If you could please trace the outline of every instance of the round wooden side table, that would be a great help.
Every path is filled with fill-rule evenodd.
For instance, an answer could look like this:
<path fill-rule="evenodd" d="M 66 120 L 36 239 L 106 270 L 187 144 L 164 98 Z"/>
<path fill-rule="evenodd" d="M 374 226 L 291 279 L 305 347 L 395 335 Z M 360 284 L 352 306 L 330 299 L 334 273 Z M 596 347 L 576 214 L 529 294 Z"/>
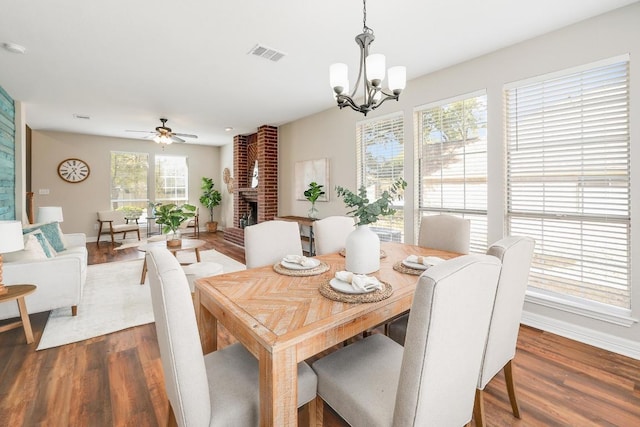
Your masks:
<path fill-rule="evenodd" d="M 6 285 L 8 292 L 5 294 L 0 295 L 0 303 L 16 300 L 17 302 L 21 320 L 0 326 L 0 332 L 3 332 L 23 326 L 27 344 L 31 344 L 34 340 L 33 334 L 30 321 L 25 302 L 25 297 L 29 295 L 35 291 L 37 287 L 35 285 L 27 284 L 20 284 L 18 285 Z"/>

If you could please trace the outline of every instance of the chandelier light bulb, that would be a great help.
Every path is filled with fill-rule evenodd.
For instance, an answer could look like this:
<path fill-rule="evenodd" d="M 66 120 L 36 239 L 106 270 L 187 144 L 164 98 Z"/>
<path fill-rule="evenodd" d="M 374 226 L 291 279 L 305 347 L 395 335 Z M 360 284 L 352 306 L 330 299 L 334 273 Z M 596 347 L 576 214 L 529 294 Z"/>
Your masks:
<path fill-rule="evenodd" d="M 402 66 L 397 66 L 389 68 L 388 73 L 388 82 L 389 88 L 395 95 L 399 95 L 406 86 L 406 67 Z"/>
<path fill-rule="evenodd" d="M 385 71 L 386 65 L 385 56 L 381 54 L 372 54 L 367 56 L 365 63 L 366 63 L 366 71 L 367 79 L 376 87 L 380 85 L 385 76 Z"/>
<path fill-rule="evenodd" d="M 344 94 L 348 92 L 348 88 L 349 84 L 348 79 L 348 66 L 343 63 L 335 63 L 330 66 L 330 85 L 333 90 L 338 94 Z"/>

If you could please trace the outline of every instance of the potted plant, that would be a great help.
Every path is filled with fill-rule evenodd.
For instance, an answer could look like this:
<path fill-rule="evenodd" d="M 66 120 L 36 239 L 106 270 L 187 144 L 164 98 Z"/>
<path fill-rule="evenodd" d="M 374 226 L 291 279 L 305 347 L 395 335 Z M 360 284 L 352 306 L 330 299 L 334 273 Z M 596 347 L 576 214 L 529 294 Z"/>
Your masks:
<path fill-rule="evenodd" d="M 189 204 L 184 204 L 180 206 L 171 203 L 158 206 L 156 210 L 156 223 L 162 225 L 162 229 L 163 233 L 168 234 L 167 246 L 181 246 L 181 241 L 178 232 L 181 223 L 195 216 L 196 207 Z"/>
<path fill-rule="evenodd" d="M 304 191 L 304 195 L 307 200 L 311 202 L 311 207 L 308 213 L 308 217 L 312 219 L 318 219 L 318 212 L 315 207 L 315 203 L 320 196 L 325 194 L 323 187 L 325 186 L 315 183 L 317 182 L 311 182 L 308 189 Z"/>
<path fill-rule="evenodd" d="M 346 206 L 354 209 L 347 213 L 356 218 L 356 229 L 347 237 L 345 258 L 346 270 L 358 274 L 367 274 L 377 271 L 380 267 L 380 241 L 378 235 L 369 229 L 368 225 L 376 222 L 380 216 L 393 215 L 396 211 L 391 204 L 393 200 L 400 197 L 400 191 L 406 189 L 407 182 L 400 178 L 391 185 L 390 189 L 383 192 L 380 198 L 371 203 L 367 197 L 366 187 L 362 186 L 356 194 L 349 190 L 339 186 L 336 187 L 338 197 L 343 197 Z"/>
<path fill-rule="evenodd" d="M 218 190 L 214 189 L 214 183 L 212 178 L 202 177 L 202 183 L 201 188 L 203 191 L 203 193 L 199 200 L 201 204 L 205 206 L 209 210 L 210 216 L 210 221 L 206 223 L 208 233 L 209 232 L 216 232 L 218 223 L 214 221 L 213 214 L 213 208 L 219 205 L 221 201 L 221 194 Z"/>

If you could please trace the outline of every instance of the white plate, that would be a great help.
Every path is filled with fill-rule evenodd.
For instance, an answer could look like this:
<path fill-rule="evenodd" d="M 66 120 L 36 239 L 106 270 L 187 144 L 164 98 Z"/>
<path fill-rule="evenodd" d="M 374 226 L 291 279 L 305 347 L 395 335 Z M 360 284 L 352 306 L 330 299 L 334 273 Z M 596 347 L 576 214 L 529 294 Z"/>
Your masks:
<path fill-rule="evenodd" d="M 363 294 L 375 291 L 376 289 L 369 291 L 358 290 L 349 283 L 340 280 L 336 278 L 334 278 L 329 281 L 331 287 L 336 290 L 344 293 L 351 294 Z"/>
<path fill-rule="evenodd" d="M 402 263 L 404 265 L 407 267 L 418 270 L 425 270 L 430 267 L 422 264 L 412 262 L 406 261 L 408 260 L 403 260 Z"/>
<path fill-rule="evenodd" d="M 320 265 L 320 261 L 316 259 L 311 258 L 307 258 L 314 264 L 309 266 L 305 266 L 295 263 L 288 262 L 284 260 L 281 261 L 281 265 L 286 268 L 288 269 L 295 270 L 306 270 L 314 268 Z"/>

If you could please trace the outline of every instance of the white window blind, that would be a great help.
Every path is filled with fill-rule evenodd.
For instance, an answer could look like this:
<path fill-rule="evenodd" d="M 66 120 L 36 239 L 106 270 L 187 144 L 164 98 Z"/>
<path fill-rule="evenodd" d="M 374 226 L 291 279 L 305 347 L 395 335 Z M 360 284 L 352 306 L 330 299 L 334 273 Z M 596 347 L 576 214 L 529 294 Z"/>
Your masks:
<path fill-rule="evenodd" d="M 127 206 L 138 207 L 146 210 L 148 203 L 148 180 L 149 158 L 148 153 L 122 152 L 111 152 L 111 205 L 113 210 Z"/>
<path fill-rule="evenodd" d="M 446 100 L 418 108 L 415 113 L 416 134 L 418 139 L 417 168 L 416 172 L 418 195 L 418 208 L 420 212 L 416 219 L 416 233 L 419 229 L 419 221 L 423 214 L 432 214 L 445 213 L 464 217 L 471 220 L 471 234 L 470 251 L 484 253 L 487 247 L 487 96 L 483 92 L 464 96 L 455 100 Z"/>
<path fill-rule="evenodd" d="M 630 165 L 628 60 L 617 59 L 609 62 L 519 85 L 506 89 L 507 139 L 507 209 L 509 234 L 532 236 L 536 241 L 535 255 L 530 276 L 530 286 L 555 295 L 626 309 L 630 309 Z"/>
<path fill-rule="evenodd" d="M 188 202 L 188 172 L 187 157 L 183 156 L 168 156 L 156 155 L 155 160 L 155 184 L 156 202 L 181 204 Z"/>
<path fill-rule="evenodd" d="M 365 186 L 369 200 L 373 201 L 379 198 L 385 190 L 389 189 L 395 180 L 404 176 L 404 124 L 403 115 L 399 113 L 390 116 L 359 122 L 356 127 L 356 135 L 357 187 Z M 394 215 L 380 217 L 376 223 L 371 225 L 371 229 L 379 235 L 381 241 L 404 241 L 404 200 L 394 201 L 393 206 L 397 211 Z"/>

